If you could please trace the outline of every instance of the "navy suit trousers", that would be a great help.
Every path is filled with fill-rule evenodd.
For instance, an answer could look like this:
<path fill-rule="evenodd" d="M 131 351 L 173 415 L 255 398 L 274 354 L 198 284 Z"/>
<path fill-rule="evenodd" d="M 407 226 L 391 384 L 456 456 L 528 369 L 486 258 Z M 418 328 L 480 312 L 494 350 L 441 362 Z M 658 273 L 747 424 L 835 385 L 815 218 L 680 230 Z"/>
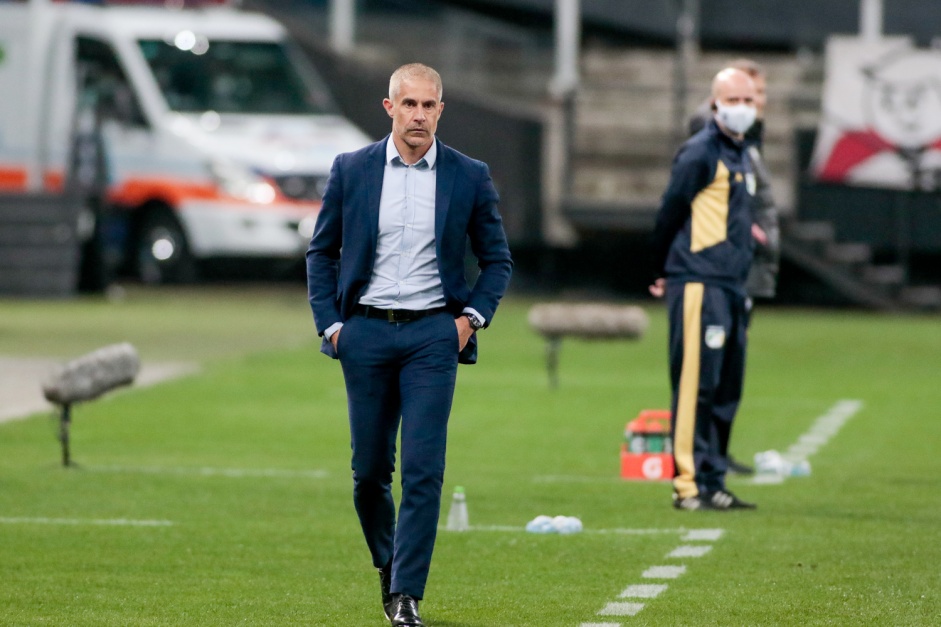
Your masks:
<path fill-rule="evenodd" d="M 345 322 L 338 339 L 337 351 L 342 367 L 347 391 L 351 436 L 355 507 L 375 566 L 380 569 L 392 560 L 391 591 L 422 599 L 428 574 L 437 531 L 445 466 L 447 427 L 457 374 L 459 338 L 452 314 L 440 313 L 409 322 L 391 323 L 385 320 L 354 316 Z M 392 491 L 392 482 L 396 459 L 396 441 L 401 423 L 401 501 L 397 520 Z"/>
<path fill-rule="evenodd" d="M 728 462 L 728 446 L 733 422 L 742 396 L 745 367 L 747 318 L 745 296 L 726 288 L 698 283 L 672 283 L 668 281 L 666 293 L 670 327 L 670 368 L 672 391 L 673 438 L 675 466 L 674 489 L 681 498 L 724 489 Z"/>

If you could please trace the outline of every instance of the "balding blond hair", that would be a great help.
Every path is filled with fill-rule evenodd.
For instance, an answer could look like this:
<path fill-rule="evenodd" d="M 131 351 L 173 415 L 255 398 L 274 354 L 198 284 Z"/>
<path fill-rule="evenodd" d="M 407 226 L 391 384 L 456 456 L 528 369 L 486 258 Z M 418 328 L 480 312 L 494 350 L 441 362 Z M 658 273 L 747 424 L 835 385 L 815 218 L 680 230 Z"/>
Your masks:
<path fill-rule="evenodd" d="M 721 85 L 732 80 L 739 75 L 749 82 L 753 84 L 752 77 L 746 72 L 740 69 L 731 67 L 727 67 L 717 73 L 713 80 L 711 90 L 712 99 L 714 100 L 718 99 L 719 90 Z"/>
<path fill-rule="evenodd" d="M 389 100 L 394 102 L 400 90 L 402 82 L 406 80 L 420 79 L 432 81 L 436 88 L 439 102 L 443 95 L 443 86 L 441 78 L 438 72 L 429 66 L 419 63 L 411 63 L 402 66 L 395 70 L 391 76 L 389 86 Z"/>

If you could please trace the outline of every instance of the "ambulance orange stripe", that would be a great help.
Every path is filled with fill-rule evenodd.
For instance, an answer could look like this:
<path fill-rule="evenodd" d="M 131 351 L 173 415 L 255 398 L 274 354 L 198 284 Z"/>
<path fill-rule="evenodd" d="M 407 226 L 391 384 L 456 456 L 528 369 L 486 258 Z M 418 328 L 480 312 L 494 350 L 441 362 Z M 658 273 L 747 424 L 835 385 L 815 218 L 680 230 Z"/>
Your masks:
<path fill-rule="evenodd" d="M 178 206 L 187 200 L 215 200 L 223 197 L 218 188 L 211 184 L 190 182 L 167 178 L 156 177 L 144 179 L 127 178 L 115 187 L 109 190 L 108 199 L 113 203 L 130 207 L 137 206 L 149 201 L 160 201 L 171 206 Z"/>
<path fill-rule="evenodd" d="M 27 185 L 27 173 L 25 168 L 0 166 L 0 191 L 22 191 L 26 189 Z"/>
<path fill-rule="evenodd" d="M 44 189 L 53 192 L 62 192 L 64 189 L 64 172 L 49 170 L 44 173 Z"/>

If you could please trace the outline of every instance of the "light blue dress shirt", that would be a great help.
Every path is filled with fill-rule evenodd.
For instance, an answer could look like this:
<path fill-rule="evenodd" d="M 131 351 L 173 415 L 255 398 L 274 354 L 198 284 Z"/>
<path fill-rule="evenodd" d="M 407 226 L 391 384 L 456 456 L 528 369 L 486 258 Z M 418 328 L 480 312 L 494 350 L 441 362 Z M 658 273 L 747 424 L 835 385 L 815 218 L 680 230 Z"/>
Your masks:
<path fill-rule="evenodd" d="M 435 239 L 435 206 L 437 145 L 434 141 L 422 159 L 411 166 L 404 164 L 390 136 L 387 144 L 379 216 L 378 240 L 372 276 L 360 300 L 360 304 L 386 309 L 400 309 L 421 310 L 442 307 L 446 304 L 436 258 Z"/>
<path fill-rule="evenodd" d="M 360 300 L 359 304 L 384 309 L 398 309 L 421 310 L 442 307 L 446 304 L 437 263 L 435 235 L 435 211 L 437 143 L 435 139 L 423 158 L 413 165 L 406 165 L 400 156 L 390 135 L 387 145 L 379 213 L 379 226 L 375 261 L 371 278 Z M 335 323 L 323 333 L 329 340 L 343 323 Z M 480 323 L 486 322 L 478 312 L 468 306 L 463 312 L 472 314 Z"/>

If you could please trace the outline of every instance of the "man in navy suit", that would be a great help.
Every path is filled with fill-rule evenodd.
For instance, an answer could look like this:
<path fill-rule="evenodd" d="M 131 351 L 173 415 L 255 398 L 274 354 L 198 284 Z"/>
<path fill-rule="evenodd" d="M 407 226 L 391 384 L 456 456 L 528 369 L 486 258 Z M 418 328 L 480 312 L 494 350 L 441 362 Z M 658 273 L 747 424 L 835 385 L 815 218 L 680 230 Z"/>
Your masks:
<path fill-rule="evenodd" d="M 408 64 L 393 73 L 384 107 L 392 120 L 392 135 L 356 152 L 338 155 L 333 165 L 307 256 L 309 299 L 318 333 L 323 337 L 322 352 L 340 361 L 346 384 L 351 435 L 354 503 L 380 581 L 384 611 L 394 627 L 422 627 L 417 604 L 423 597 L 437 530 L 444 472 L 447 428 L 458 364 L 477 362 L 476 331 L 488 326 L 511 278 L 512 261 L 498 209 L 499 199 L 486 165 L 443 145 L 434 135 L 443 107 L 441 78 L 434 69 L 420 64 Z M 402 497 L 397 521 L 391 489 L 400 423 Z M 481 271 L 471 288 L 465 278 L 465 252 L 468 239 Z"/>

